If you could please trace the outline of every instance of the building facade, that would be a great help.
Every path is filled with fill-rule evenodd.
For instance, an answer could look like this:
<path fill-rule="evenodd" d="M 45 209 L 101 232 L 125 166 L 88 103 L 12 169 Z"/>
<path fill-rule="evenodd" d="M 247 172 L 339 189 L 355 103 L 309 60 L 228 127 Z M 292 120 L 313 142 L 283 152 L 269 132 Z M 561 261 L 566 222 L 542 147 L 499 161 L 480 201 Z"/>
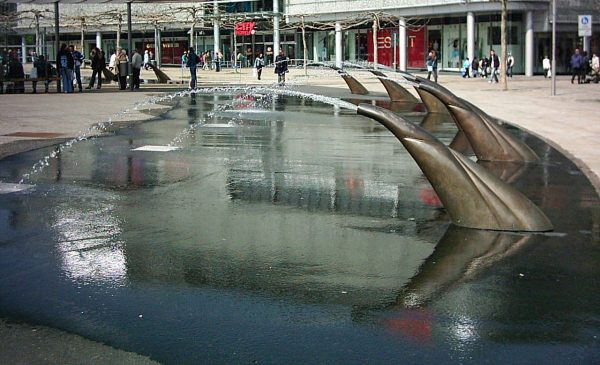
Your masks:
<path fill-rule="evenodd" d="M 488 55 L 491 48 L 500 51 L 501 6 L 499 1 L 479 0 L 304 0 L 213 1 L 190 3 L 133 3 L 132 35 L 134 48 L 152 50 L 162 64 L 180 64 L 183 50 L 192 45 L 199 51 L 220 51 L 225 62 L 239 60 L 245 65 L 251 65 L 254 58 L 261 52 L 271 61 L 279 47 L 291 58 L 301 62 L 304 57 L 303 38 L 306 42 L 308 59 L 313 62 L 355 63 L 362 64 L 375 62 L 400 69 L 424 68 L 426 55 L 432 48 L 439 52 L 441 70 L 458 71 L 464 59 Z M 507 49 L 515 58 L 514 72 L 529 75 L 541 72 L 541 59 L 551 55 L 552 29 L 552 0 L 508 0 Z M 85 51 L 98 44 L 107 52 L 119 47 L 126 47 L 126 31 L 123 20 L 125 4 L 97 4 L 88 2 L 78 4 L 61 4 L 61 40 L 82 45 Z M 577 46 L 588 53 L 600 51 L 600 3 L 596 0 L 556 0 L 556 38 L 557 72 L 569 72 L 568 61 Z M 41 8 L 50 12 L 40 20 L 41 39 L 52 39 L 53 15 L 47 5 L 17 4 L 19 13 Z M 32 40 L 33 29 L 31 19 L 24 18 L 15 26 L 15 34 L 21 37 L 21 49 L 36 47 Z M 592 36 L 578 36 L 578 15 L 592 15 Z M 252 23 L 252 33 L 236 34 L 235 26 L 243 21 Z M 49 42 L 42 52 L 53 54 L 52 46 Z"/>

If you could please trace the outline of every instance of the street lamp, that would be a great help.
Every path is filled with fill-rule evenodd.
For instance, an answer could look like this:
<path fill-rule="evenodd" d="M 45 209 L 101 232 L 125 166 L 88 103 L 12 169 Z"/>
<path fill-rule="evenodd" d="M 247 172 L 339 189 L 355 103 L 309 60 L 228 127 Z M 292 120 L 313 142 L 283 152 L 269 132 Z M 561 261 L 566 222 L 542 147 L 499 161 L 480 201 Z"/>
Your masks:
<path fill-rule="evenodd" d="M 552 0 L 552 57 L 551 72 L 552 76 L 551 83 L 551 95 L 556 97 L 556 0 Z"/>

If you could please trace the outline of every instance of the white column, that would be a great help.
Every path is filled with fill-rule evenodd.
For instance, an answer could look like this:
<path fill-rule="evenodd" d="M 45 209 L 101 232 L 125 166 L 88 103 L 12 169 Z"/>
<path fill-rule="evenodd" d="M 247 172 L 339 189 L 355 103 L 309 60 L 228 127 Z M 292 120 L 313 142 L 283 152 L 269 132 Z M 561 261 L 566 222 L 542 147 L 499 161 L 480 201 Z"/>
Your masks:
<path fill-rule="evenodd" d="M 28 56 L 26 46 L 26 40 L 25 36 L 22 36 L 21 39 L 21 46 L 22 62 L 23 64 L 30 61 L 28 58 Z"/>
<path fill-rule="evenodd" d="M 102 49 L 102 36 L 101 32 L 96 32 L 96 47 Z"/>
<path fill-rule="evenodd" d="M 336 67 L 341 68 L 342 68 L 343 62 L 342 38 L 342 31 L 340 22 L 336 22 L 335 25 L 335 51 Z"/>
<path fill-rule="evenodd" d="M 474 58 L 475 54 L 475 20 L 473 12 L 468 12 L 467 15 L 467 56 L 471 62 Z"/>
<path fill-rule="evenodd" d="M 220 35 L 218 15 L 219 14 L 218 5 L 218 4 L 216 0 L 214 2 L 214 14 L 215 18 L 213 22 L 214 44 L 214 51 L 215 55 L 213 59 L 217 60 L 216 59 L 216 54 L 221 51 L 220 48 Z"/>
<path fill-rule="evenodd" d="M 275 59 L 279 53 L 280 47 L 280 29 L 279 25 L 280 21 L 279 6 L 279 0 L 273 0 L 273 11 L 274 15 L 273 20 L 273 28 L 274 26 L 273 33 L 273 62 L 275 62 Z"/>
<path fill-rule="evenodd" d="M 533 76 L 534 62 L 534 42 L 533 19 L 533 14 L 531 10 L 526 13 L 526 19 L 525 46 L 525 76 Z"/>
<path fill-rule="evenodd" d="M 399 67 L 400 71 L 406 71 L 407 59 L 407 45 L 406 24 L 406 20 L 403 16 L 399 20 L 399 35 L 398 39 L 399 47 Z"/>

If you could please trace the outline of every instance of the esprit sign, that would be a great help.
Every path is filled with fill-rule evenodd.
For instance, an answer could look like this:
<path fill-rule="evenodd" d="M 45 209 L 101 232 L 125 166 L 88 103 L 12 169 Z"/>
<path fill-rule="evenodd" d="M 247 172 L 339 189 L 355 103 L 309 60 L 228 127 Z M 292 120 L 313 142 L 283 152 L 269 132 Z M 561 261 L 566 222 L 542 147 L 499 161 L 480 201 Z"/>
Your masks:
<path fill-rule="evenodd" d="M 255 22 L 239 22 L 241 23 L 236 23 L 235 28 L 235 34 L 238 35 L 244 36 L 251 35 L 255 33 L 254 26 L 255 26 Z"/>

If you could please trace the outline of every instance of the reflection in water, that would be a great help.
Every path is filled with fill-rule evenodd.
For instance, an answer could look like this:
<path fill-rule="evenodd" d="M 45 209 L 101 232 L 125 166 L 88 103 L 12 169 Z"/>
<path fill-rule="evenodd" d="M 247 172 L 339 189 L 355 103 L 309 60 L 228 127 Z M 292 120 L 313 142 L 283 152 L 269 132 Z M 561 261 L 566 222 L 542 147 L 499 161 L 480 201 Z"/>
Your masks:
<path fill-rule="evenodd" d="M 115 196 L 108 196 L 106 202 L 92 201 L 90 206 L 80 207 L 67 204 L 56 206 L 53 213 L 55 217 L 53 228 L 60 237 L 56 244 L 61 261 L 62 269 L 66 276 L 77 282 L 101 282 L 112 285 L 123 285 L 126 280 L 126 263 L 123 245 L 125 243 L 121 240 L 122 224 L 116 213 L 119 202 Z"/>
<path fill-rule="evenodd" d="M 531 242 L 537 236 L 530 234 L 523 235 L 512 233 L 507 233 L 464 228 L 451 225 L 437 244 L 433 253 L 425 261 L 419 269 L 417 274 L 404 287 L 397 301 L 401 305 L 409 307 L 421 306 L 460 282 L 473 279 L 480 273 L 494 264 L 516 253 Z"/>

